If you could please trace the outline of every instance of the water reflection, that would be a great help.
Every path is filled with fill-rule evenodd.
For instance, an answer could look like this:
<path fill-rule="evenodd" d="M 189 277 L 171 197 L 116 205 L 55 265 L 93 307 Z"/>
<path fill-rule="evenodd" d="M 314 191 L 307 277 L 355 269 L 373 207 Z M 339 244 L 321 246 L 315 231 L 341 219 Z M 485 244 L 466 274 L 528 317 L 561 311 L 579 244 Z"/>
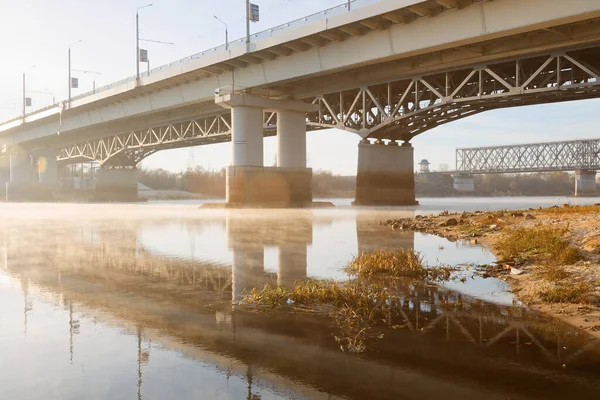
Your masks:
<path fill-rule="evenodd" d="M 161 218 L 44 220 L 25 226 L 19 222 L 6 224 L 0 238 L 5 261 L 0 274 L 0 301 L 5 309 L 0 324 L 0 386 L 8 398 L 35 398 L 51 392 L 57 398 L 99 397 L 104 398 L 353 398 L 529 398 L 576 397 L 597 393 L 600 374 L 600 342 L 573 327 L 522 308 L 473 297 L 466 286 L 457 290 L 398 282 L 394 289 L 404 297 L 398 316 L 388 322 L 383 339 L 372 342 L 370 350 L 360 357 L 341 352 L 333 339 L 335 328 L 328 320 L 317 316 L 250 312 L 231 307 L 231 301 L 239 301 L 245 288 L 268 283 L 286 285 L 309 276 L 346 278 L 336 267 L 350 258 L 353 253 L 383 248 L 426 248 L 428 259 L 472 261 L 492 257 L 479 248 L 447 243 L 444 250 L 428 243 L 426 237 L 409 233 L 392 234 L 376 225 L 381 216 L 369 214 L 332 214 L 309 212 L 273 214 L 227 213 L 208 218 L 168 219 Z M 163 242 L 153 241 L 157 230 L 163 229 Z"/>

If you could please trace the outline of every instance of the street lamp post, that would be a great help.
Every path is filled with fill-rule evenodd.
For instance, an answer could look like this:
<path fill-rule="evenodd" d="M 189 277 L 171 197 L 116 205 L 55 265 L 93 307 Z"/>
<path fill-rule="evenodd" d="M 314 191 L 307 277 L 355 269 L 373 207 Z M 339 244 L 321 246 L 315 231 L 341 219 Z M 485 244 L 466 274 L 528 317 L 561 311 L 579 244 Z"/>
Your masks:
<path fill-rule="evenodd" d="M 26 94 L 26 71 L 35 68 L 35 65 L 33 65 L 23 71 L 22 78 L 22 86 L 23 84 L 22 91 L 22 102 L 23 100 L 22 109 L 22 114 L 23 118 L 25 118 L 26 112 L 26 99 L 27 101 Z"/>
<path fill-rule="evenodd" d="M 78 41 L 70 43 L 69 45 L 68 52 L 68 105 L 70 108 L 71 102 L 71 89 L 72 85 L 71 78 L 71 46 L 78 43 L 82 42 L 82 40 L 78 40 Z"/>
<path fill-rule="evenodd" d="M 248 45 L 250 42 L 250 0 L 246 0 L 246 44 Z"/>
<path fill-rule="evenodd" d="M 140 42 L 139 35 L 139 10 L 143 8 L 150 7 L 154 4 L 151 3 L 144 6 L 138 7 L 136 11 L 136 83 L 139 83 L 139 74 L 140 76 L 139 69 L 140 58 L 139 55 L 139 40 Z"/>
<path fill-rule="evenodd" d="M 215 15 L 214 14 L 214 18 L 221 22 L 225 27 L 225 45 L 227 51 L 228 49 L 228 27 L 226 23 L 218 17 Z"/>

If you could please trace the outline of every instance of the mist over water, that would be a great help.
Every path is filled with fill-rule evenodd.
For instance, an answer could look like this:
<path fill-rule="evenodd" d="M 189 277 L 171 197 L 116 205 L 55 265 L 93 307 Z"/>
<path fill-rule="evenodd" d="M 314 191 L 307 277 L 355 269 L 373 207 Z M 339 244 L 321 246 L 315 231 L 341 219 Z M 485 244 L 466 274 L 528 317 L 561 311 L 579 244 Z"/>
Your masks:
<path fill-rule="evenodd" d="M 205 398 L 210 399 L 297 399 L 498 398 L 541 398 L 590 396 L 600 389 L 600 344 L 585 333 L 516 303 L 506 282 L 469 276 L 466 282 L 450 282 L 438 287 L 400 284 L 395 288 L 405 298 L 397 329 L 386 331 L 383 339 L 373 341 L 362 356 L 342 352 L 334 340 L 336 331 L 330 320 L 313 315 L 253 312 L 235 306 L 247 290 L 267 283 L 285 285 L 308 278 L 349 279 L 342 267 L 360 251 L 411 248 L 421 252 L 428 265 L 486 264 L 495 261 L 492 253 L 481 247 L 421 234 L 395 232 L 377 225 L 377 221 L 437 212 L 533 207 L 595 200 L 591 199 L 558 198 L 424 199 L 419 207 L 368 209 L 349 207 L 344 200 L 336 200 L 337 208 L 308 210 L 198 210 L 198 202 L 174 202 L 139 204 L 5 204 L 0 212 L 0 307 L 0 398 L 15 399 L 60 398 L 163 399 Z"/>

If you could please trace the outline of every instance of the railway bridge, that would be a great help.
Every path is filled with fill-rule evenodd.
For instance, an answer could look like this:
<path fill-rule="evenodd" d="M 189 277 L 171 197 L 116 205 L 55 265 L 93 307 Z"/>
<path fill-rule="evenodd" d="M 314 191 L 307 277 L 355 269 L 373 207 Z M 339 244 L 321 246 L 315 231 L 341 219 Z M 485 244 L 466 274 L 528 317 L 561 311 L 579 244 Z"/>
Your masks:
<path fill-rule="evenodd" d="M 461 191 L 470 192 L 474 191 L 473 175 L 480 174 L 522 173 L 533 172 L 568 171 L 574 171 L 576 175 L 575 188 L 575 195 L 591 195 L 596 193 L 596 171 L 600 169 L 600 139 L 592 139 L 590 140 L 581 140 L 550 142 L 503 146 L 471 148 L 461 148 L 456 150 L 456 171 L 454 175 L 454 188 Z"/>

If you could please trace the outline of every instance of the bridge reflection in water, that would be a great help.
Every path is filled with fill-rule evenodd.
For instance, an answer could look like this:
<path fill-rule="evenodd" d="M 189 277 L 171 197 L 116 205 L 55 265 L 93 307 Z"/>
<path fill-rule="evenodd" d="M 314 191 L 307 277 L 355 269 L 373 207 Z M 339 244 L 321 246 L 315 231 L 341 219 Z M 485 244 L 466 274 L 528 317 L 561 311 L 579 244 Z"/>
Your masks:
<path fill-rule="evenodd" d="M 91 316 L 102 324 L 124 328 L 127 335 L 135 335 L 137 347 L 129 350 L 137 355 L 138 398 L 153 397 L 154 379 L 144 380 L 144 370 L 156 377 L 162 366 L 153 363 L 153 352 L 169 351 L 226 372 L 223 376 L 235 376 L 246 381 L 248 398 L 258 398 L 265 387 L 284 398 L 350 398 L 354 399 L 443 398 L 482 398 L 583 397 L 600 389 L 600 341 L 573 327 L 521 307 L 495 304 L 434 286 L 399 283 L 394 289 L 403 296 L 399 316 L 386 328 L 382 339 L 372 341 L 367 352 L 360 356 L 341 352 L 333 339 L 336 329 L 328 319 L 312 315 L 249 312 L 230 305 L 242 298 L 245 289 L 268 283 L 286 285 L 308 277 L 307 259 L 315 225 L 333 223 L 328 217 L 317 217 L 309 211 L 289 221 L 234 213 L 215 221 L 189 219 L 180 222 L 192 232 L 214 223 L 226 225 L 227 246 L 232 252 L 232 263 L 158 256 L 142 246 L 138 236 L 148 226 L 162 221 L 124 221 L 100 220 L 54 223 L 39 222 L 35 227 L 11 226 L 3 230 L 4 272 L 22 284 L 25 331 L 34 317 L 31 288 L 44 293 L 44 301 L 57 303 L 68 314 L 70 361 L 77 361 L 77 346 L 73 336 L 87 334 L 79 327 Z M 355 218 L 358 250 L 369 251 L 381 248 L 413 248 L 416 241 L 413 232 L 390 236 L 388 231 L 376 230 L 374 217 Z M 265 248 L 277 247 L 277 271 L 265 270 Z M 193 381 L 168 387 L 172 394 L 185 396 L 184 387 L 197 384 Z M 79 363 L 94 363 L 84 359 Z"/>

